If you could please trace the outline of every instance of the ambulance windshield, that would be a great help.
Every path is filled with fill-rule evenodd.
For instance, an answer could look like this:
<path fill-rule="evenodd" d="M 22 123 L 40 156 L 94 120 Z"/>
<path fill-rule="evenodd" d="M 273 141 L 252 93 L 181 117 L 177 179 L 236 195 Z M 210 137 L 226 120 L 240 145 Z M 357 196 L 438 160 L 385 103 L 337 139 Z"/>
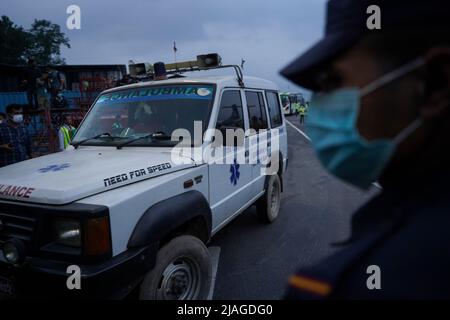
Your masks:
<path fill-rule="evenodd" d="M 194 138 L 194 121 L 201 121 L 203 131 L 207 126 L 213 102 L 215 87 L 211 85 L 177 85 L 137 88 L 124 90 L 105 94 L 100 96 L 86 117 L 74 138 L 73 144 L 87 139 L 91 140 L 85 145 L 107 145 L 114 146 L 122 144 L 128 140 L 134 139 L 155 133 L 169 137 L 177 129 L 187 129 Z M 138 139 L 132 146 L 173 146 L 178 142 L 167 139 L 150 139 Z M 104 132 L 109 134 L 93 139 L 89 139 L 103 134 Z"/>

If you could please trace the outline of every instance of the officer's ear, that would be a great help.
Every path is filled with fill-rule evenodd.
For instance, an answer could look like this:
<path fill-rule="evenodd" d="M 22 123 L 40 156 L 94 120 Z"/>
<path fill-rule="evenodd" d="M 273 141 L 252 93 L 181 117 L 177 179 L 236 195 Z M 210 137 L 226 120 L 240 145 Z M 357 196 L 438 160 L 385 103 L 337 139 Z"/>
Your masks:
<path fill-rule="evenodd" d="M 425 56 L 427 63 L 424 69 L 423 76 L 423 80 L 419 87 L 421 97 L 423 97 L 421 105 L 421 114 L 424 119 L 436 119 L 450 113 L 450 47 L 435 47 L 428 51 Z"/>

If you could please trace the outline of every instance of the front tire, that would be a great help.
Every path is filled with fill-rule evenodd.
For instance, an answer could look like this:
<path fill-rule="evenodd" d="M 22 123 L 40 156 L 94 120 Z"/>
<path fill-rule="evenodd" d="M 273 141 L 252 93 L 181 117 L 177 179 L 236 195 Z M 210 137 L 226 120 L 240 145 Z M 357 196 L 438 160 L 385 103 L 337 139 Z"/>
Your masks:
<path fill-rule="evenodd" d="M 203 300 L 207 299 L 210 289 L 212 278 L 212 269 L 211 258 L 208 250 L 201 240 L 192 236 L 185 235 L 174 238 L 160 249 L 157 255 L 156 264 L 152 270 L 147 273 L 141 285 L 140 296 L 140 300 Z"/>
<path fill-rule="evenodd" d="M 278 216 L 281 204 L 281 182 L 280 178 L 278 174 L 270 175 L 267 185 L 267 189 L 264 195 L 258 200 L 257 205 L 257 212 L 258 216 L 263 222 L 268 223 L 272 223 Z"/>

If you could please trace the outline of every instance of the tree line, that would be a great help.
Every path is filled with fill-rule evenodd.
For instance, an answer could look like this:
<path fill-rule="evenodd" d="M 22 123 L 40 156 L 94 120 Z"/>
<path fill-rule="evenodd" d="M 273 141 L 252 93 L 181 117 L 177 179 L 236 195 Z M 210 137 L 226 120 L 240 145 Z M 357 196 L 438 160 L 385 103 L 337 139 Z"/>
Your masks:
<path fill-rule="evenodd" d="M 25 30 L 22 26 L 17 25 L 7 16 L 0 17 L 0 63 L 15 65 L 21 65 L 26 64 L 28 59 L 32 58 L 37 65 L 52 65 L 65 64 L 65 59 L 61 57 L 61 47 L 65 47 L 70 48 L 69 38 L 62 32 L 60 26 L 44 19 L 42 20 L 35 19 L 30 28 Z"/>

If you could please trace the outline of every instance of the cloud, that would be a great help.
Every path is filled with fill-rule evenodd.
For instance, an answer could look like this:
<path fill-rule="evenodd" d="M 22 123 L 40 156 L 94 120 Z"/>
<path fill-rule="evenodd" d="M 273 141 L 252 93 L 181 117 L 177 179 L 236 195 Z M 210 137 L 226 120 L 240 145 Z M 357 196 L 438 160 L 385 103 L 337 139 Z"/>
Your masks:
<path fill-rule="evenodd" d="M 16 23 L 28 27 L 34 19 L 47 19 L 59 24 L 71 41 L 71 49 L 63 49 L 62 52 L 68 64 L 106 64 L 110 63 L 125 64 L 131 59 L 138 61 L 173 61 L 173 41 L 177 42 L 179 60 L 194 59 L 197 54 L 216 52 L 221 54 L 225 63 L 233 63 L 240 64 L 241 58 L 246 59 L 245 74 L 262 77 L 277 82 L 281 89 L 286 90 L 290 86 L 293 91 L 295 86 L 279 76 L 279 70 L 319 38 L 323 29 L 325 0 L 280 0 L 276 1 L 256 0 L 229 0 L 225 1 L 203 0 L 159 0 L 95 1 L 87 0 L 63 1 L 42 0 L 38 1 L 12 0 L 2 0 L 5 13 Z M 80 5 L 82 17 L 82 30 L 66 30 L 65 23 L 67 17 L 66 8 L 72 4 Z"/>

